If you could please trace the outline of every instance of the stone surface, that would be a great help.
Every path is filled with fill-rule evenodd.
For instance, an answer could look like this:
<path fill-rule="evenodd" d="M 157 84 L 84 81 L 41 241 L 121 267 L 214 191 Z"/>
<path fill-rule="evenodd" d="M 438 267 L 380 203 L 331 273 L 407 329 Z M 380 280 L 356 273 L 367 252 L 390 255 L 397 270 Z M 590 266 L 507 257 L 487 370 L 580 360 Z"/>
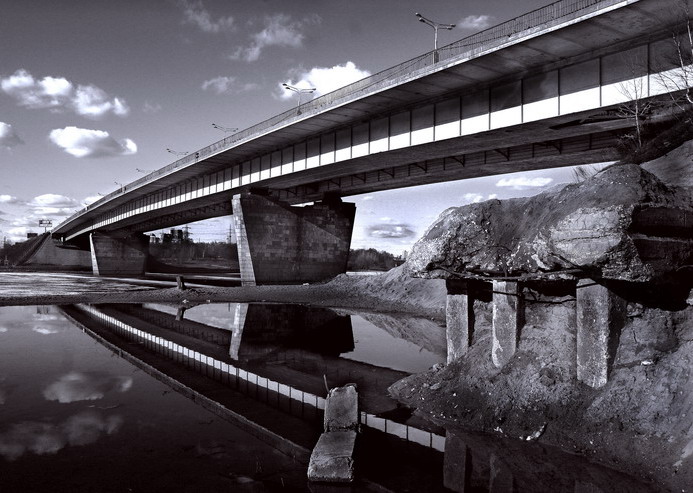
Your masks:
<path fill-rule="evenodd" d="M 90 242 L 93 273 L 97 275 L 140 275 L 144 274 L 148 257 L 149 236 L 141 234 L 107 234 L 98 232 L 90 234 Z"/>
<path fill-rule="evenodd" d="M 578 284 L 576 291 L 577 353 L 577 379 L 594 388 L 603 387 L 607 382 L 610 369 L 614 354 L 613 348 L 618 342 L 618 337 L 625 319 L 626 303 L 620 298 L 606 288 L 589 280 L 581 280 Z"/>
<path fill-rule="evenodd" d="M 358 428 L 358 396 L 355 384 L 348 384 L 348 385 L 331 389 L 328 394 L 325 407 L 324 418 L 324 432 L 343 431 L 356 431 Z"/>
<path fill-rule="evenodd" d="M 493 200 L 445 210 L 414 246 L 407 260 L 408 267 L 413 275 L 428 278 L 455 278 L 451 273 L 499 276 L 516 276 L 576 269 L 595 271 L 604 278 L 631 281 L 648 281 L 674 272 L 693 258 L 693 200 L 687 190 L 667 186 L 655 176 L 636 165 L 619 165 L 610 167 L 583 182 L 549 190 L 535 196 L 505 200 Z"/>
<path fill-rule="evenodd" d="M 232 202 L 234 213 L 234 225 L 237 238 L 242 281 L 244 285 L 298 283 L 326 280 L 346 271 L 347 262 L 355 213 L 355 204 L 336 201 L 327 203 L 321 202 L 307 207 L 293 207 L 265 196 L 254 194 L 234 195 Z"/>
<path fill-rule="evenodd" d="M 471 333 L 473 329 L 473 303 L 468 294 L 448 294 L 446 300 L 446 327 L 447 349 L 447 362 L 449 363 L 460 357 L 465 355 L 471 342 Z"/>
<path fill-rule="evenodd" d="M 510 360 L 515 353 L 517 347 L 519 331 L 523 320 L 523 305 L 521 295 L 521 289 L 518 282 L 493 281 L 492 350 L 491 355 L 493 363 L 496 367 L 502 367 Z"/>
<path fill-rule="evenodd" d="M 351 482 L 354 478 L 354 465 L 353 454 L 357 433 L 353 431 L 333 431 L 321 435 L 311 455 L 308 468 L 308 479 L 312 481 L 337 482 Z"/>

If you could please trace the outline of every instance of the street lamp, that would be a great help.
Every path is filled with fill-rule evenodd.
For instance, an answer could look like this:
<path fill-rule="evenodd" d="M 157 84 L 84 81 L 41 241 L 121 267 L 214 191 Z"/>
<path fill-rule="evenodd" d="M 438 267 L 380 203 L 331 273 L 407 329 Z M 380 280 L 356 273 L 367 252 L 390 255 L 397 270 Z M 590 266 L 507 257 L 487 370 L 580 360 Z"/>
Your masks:
<path fill-rule="evenodd" d="M 136 171 L 144 174 L 153 172 L 155 170 L 150 170 L 146 169 L 136 168 Z"/>
<path fill-rule="evenodd" d="M 176 151 L 169 149 L 171 148 L 166 148 L 166 151 L 177 156 L 184 156 L 188 154 L 188 152 L 186 151 L 180 152 L 182 151 Z"/>
<path fill-rule="evenodd" d="M 217 123 L 212 123 L 212 127 L 216 129 L 220 130 L 226 133 L 235 132 L 239 130 L 240 129 L 236 128 L 225 127 L 215 124 Z"/>
<path fill-rule="evenodd" d="M 120 188 L 121 193 L 124 189 L 124 184 L 120 183 L 121 182 L 114 181 L 114 183 L 120 187 Z"/>
<path fill-rule="evenodd" d="M 301 100 L 301 94 L 309 94 L 314 92 L 317 88 L 301 88 L 287 84 L 288 83 L 282 83 L 282 86 L 286 89 L 297 93 L 298 95 L 297 112 L 297 116 L 301 114 L 300 108 Z"/>
<path fill-rule="evenodd" d="M 434 30 L 434 63 L 438 61 L 438 55 L 437 51 L 438 47 L 438 29 L 442 28 L 443 29 L 452 30 L 455 26 L 455 24 L 450 24 L 438 23 L 431 20 L 423 16 L 419 13 L 415 13 L 415 14 L 419 21 L 427 25 L 431 26 Z"/>

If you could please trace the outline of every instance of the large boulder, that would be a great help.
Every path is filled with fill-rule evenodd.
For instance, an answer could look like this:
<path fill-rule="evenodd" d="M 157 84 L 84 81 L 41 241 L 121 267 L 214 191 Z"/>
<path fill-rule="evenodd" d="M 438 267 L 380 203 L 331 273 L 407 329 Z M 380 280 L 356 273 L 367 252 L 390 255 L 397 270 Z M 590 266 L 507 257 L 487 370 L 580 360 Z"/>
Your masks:
<path fill-rule="evenodd" d="M 609 279 L 632 281 L 649 281 L 671 273 L 693 261 L 693 201 L 689 190 L 671 187 L 637 165 L 613 165 L 582 182 L 547 191 L 532 197 L 488 201 L 445 210 L 415 245 L 407 261 L 408 268 L 414 276 L 428 278 L 456 278 L 471 275 L 500 276 L 518 276 L 578 269 Z"/>

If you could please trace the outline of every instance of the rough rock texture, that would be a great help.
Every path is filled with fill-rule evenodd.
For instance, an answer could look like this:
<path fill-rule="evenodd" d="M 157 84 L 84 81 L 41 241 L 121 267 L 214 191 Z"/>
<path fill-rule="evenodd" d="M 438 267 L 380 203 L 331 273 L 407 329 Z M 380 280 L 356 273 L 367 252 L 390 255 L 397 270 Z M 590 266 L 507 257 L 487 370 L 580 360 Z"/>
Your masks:
<path fill-rule="evenodd" d="M 620 334 L 615 359 L 606 384 L 598 390 L 577 382 L 575 355 L 576 341 L 575 318 L 575 300 L 573 296 L 548 296 L 538 292 L 526 292 L 526 323 L 522 329 L 517 349 L 512 359 L 502 368 L 495 367 L 491 359 L 492 337 L 492 303 L 475 301 L 476 323 L 472 344 L 465 355 L 444 367 L 406 378 L 391 386 L 390 393 L 397 399 L 447 428 L 492 433 L 500 437 L 535 441 L 578 453 L 651 482 L 657 491 L 687 491 L 693 480 L 693 306 L 674 311 L 628 302 L 627 321 Z"/>
<path fill-rule="evenodd" d="M 493 200 L 446 210 L 414 246 L 406 264 L 414 276 L 428 278 L 453 278 L 467 274 L 514 276 L 578 269 L 589 273 L 591 277 L 628 281 L 650 281 L 670 274 L 693 261 L 693 201 L 688 190 L 668 186 L 651 173 L 636 165 L 617 165 L 608 168 L 583 182 L 548 191 L 532 197 L 506 200 Z"/>

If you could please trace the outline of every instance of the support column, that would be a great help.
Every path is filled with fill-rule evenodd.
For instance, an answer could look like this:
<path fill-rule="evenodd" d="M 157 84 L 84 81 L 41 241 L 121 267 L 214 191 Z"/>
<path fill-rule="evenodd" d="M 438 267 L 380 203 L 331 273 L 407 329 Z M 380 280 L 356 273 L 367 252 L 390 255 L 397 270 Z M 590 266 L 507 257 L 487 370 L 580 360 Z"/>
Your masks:
<path fill-rule="evenodd" d="M 576 293 L 577 353 L 577 379 L 594 388 L 599 388 L 607 383 L 610 369 L 619 335 L 625 319 L 625 301 L 616 295 L 607 288 L 588 279 L 583 279 L 578 282 Z"/>
<path fill-rule="evenodd" d="M 514 493 L 514 478 L 512 472 L 508 466 L 494 454 L 491 454 L 490 459 L 490 472 L 489 493 Z"/>
<path fill-rule="evenodd" d="M 233 197 L 234 222 L 238 244 L 242 285 L 269 284 L 293 284 L 326 280 L 346 271 L 348 257 L 355 213 L 355 204 L 343 203 L 339 199 L 320 202 L 312 206 L 294 207 L 259 194 L 242 194 Z"/>
<path fill-rule="evenodd" d="M 446 327 L 447 349 L 447 364 L 465 355 L 471 343 L 474 326 L 474 314 L 473 309 L 474 299 L 470 284 L 465 281 L 451 280 L 446 280 L 447 293 L 446 302 Z"/>
<path fill-rule="evenodd" d="M 524 320 L 524 308 L 522 300 L 520 283 L 507 281 L 493 281 L 493 293 L 492 297 L 493 309 L 492 342 L 492 360 L 494 365 L 499 368 L 505 365 L 512 357 L 516 351 L 519 333 Z"/>
<path fill-rule="evenodd" d="M 148 257 L 149 236 L 139 233 L 128 234 L 108 233 L 90 233 L 90 244 L 93 274 L 97 275 L 116 276 L 132 275 L 139 276 L 144 274 Z"/>
<path fill-rule="evenodd" d="M 445 439 L 445 444 L 443 470 L 443 481 L 444 487 L 456 492 L 461 493 L 471 490 L 472 460 L 471 451 L 464 441 L 452 432 L 447 431 Z"/>
<path fill-rule="evenodd" d="M 232 359 L 237 360 L 239 359 L 239 354 L 242 336 L 246 321 L 249 305 L 248 303 L 237 303 L 235 307 L 230 348 L 229 353 Z"/>

